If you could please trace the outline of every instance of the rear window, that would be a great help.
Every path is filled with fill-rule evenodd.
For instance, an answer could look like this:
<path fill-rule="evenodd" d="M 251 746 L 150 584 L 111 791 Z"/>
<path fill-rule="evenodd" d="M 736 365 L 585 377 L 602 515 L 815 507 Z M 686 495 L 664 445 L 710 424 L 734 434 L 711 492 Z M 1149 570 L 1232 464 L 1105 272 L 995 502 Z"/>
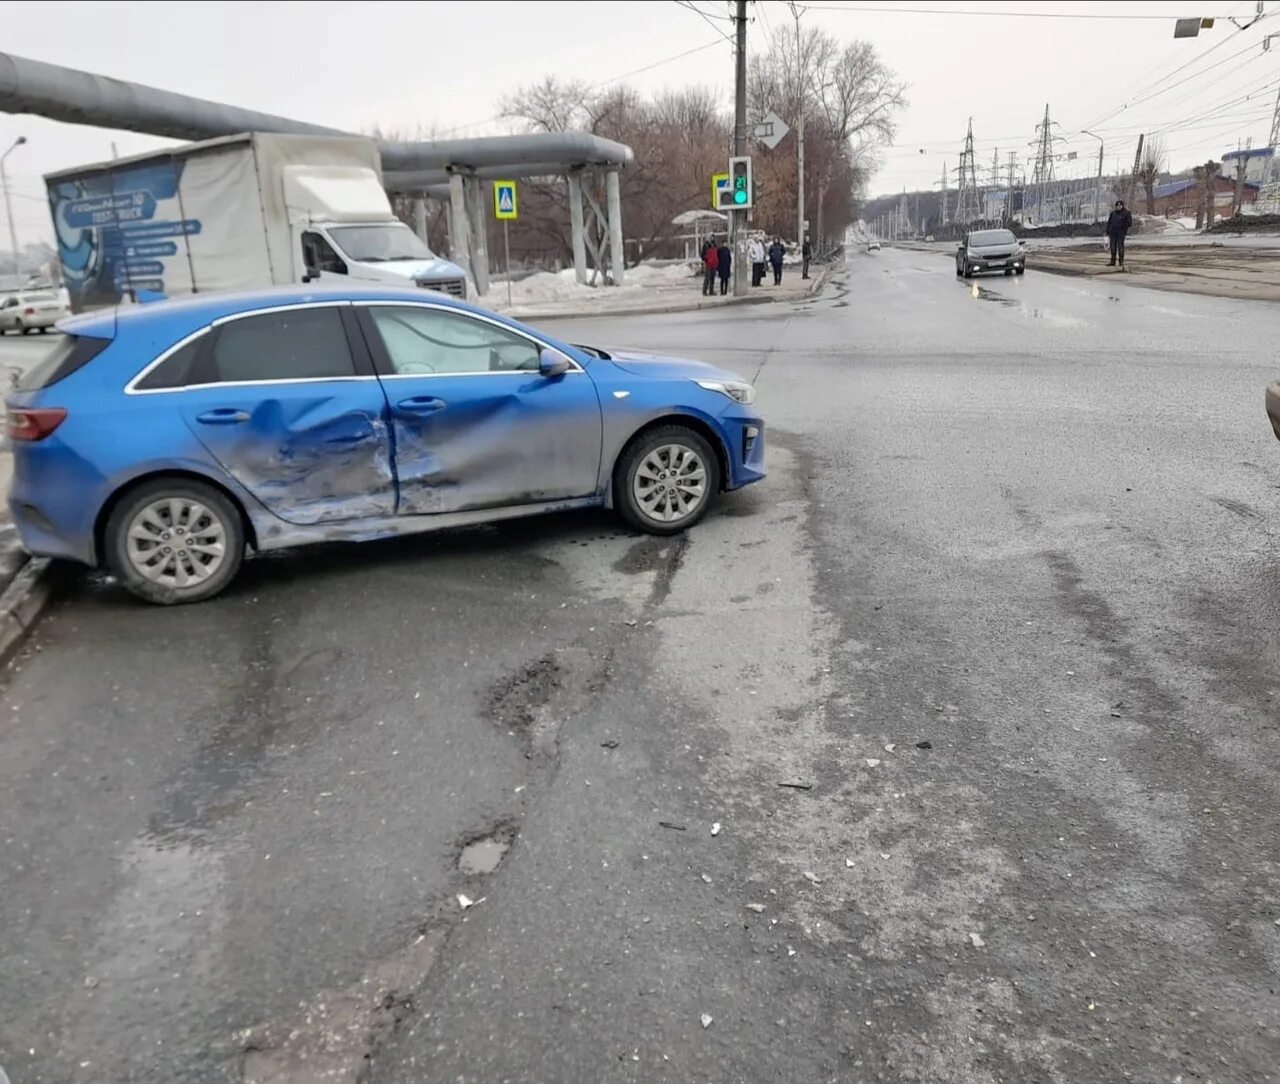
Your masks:
<path fill-rule="evenodd" d="M 177 350 L 134 385 L 139 390 L 150 390 L 180 388 L 195 382 L 195 366 L 206 340 L 205 335 L 200 335 Z"/>
<path fill-rule="evenodd" d="M 64 335 L 61 341 L 40 361 L 20 377 L 16 385 L 17 390 L 32 391 L 51 386 L 73 374 L 104 351 L 110 345 L 111 339 L 71 335 Z"/>

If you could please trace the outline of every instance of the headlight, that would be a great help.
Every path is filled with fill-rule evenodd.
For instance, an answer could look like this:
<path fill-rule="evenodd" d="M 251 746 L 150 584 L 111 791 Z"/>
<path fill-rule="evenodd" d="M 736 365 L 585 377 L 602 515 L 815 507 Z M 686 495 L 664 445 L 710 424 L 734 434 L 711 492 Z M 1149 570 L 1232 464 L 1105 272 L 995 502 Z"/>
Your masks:
<path fill-rule="evenodd" d="M 755 391 L 753 386 L 747 382 L 704 380 L 697 380 L 696 383 L 703 389 L 720 393 L 744 405 L 751 405 L 755 399 Z"/>

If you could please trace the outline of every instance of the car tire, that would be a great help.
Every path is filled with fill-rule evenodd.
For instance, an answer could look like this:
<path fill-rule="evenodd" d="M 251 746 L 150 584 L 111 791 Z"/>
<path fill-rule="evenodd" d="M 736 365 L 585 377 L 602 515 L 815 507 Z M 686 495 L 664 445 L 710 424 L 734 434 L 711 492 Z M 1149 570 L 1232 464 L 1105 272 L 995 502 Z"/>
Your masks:
<path fill-rule="evenodd" d="M 40 334 L 45 334 L 49 331 L 47 326 L 41 326 L 39 329 Z"/>
<path fill-rule="evenodd" d="M 1025 273 L 1025 268 L 1020 267 L 1015 269 L 1015 274 L 1020 276 Z"/>
<path fill-rule="evenodd" d="M 974 273 L 973 269 L 966 264 L 963 270 L 963 277 L 967 279 L 972 277 Z"/>
<path fill-rule="evenodd" d="M 961 266 L 957 263 L 955 272 L 957 277 L 962 276 L 963 272 Z"/>
<path fill-rule="evenodd" d="M 687 426 L 672 424 L 650 430 L 633 439 L 618 458 L 613 477 L 614 505 L 626 522 L 644 532 L 659 535 L 674 535 L 695 524 L 705 515 L 720 488 L 720 465 L 715 451 L 703 436 Z M 684 503 L 684 496 L 691 492 L 691 486 L 680 484 L 680 478 L 695 479 L 701 474 L 700 496 L 696 503 Z M 674 467 L 671 476 L 679 488 L 664 487 L 667 467 Z M 665 518 L 670 513 L 675 513 L 678 518 Z M 646 493 L 657 493 L 651 499 Z"/>
<path fill-rule="evenodd" d="M 1003 274 L 1007 277 L 1011 276 L 1014 273 L 1012 269 L 1006 269 Z"/>
<path fill-rule="evenodd" d="M 104 531 L 104 563 L 130 592 L 149 603 L 171 605 L 203 601 L 221 592 L 236 575 L 245 554 L 245 530 L 241 510 L 223 493 L 211 485 L 184 477 L 173 476 L 153 479 L 128 492 L 113 508 Z M 188 552 L 179 547 L 191 536 L 201 541 L 202 549 Z M 148 560 L 148 554 L 160 550 L 155 561 Z M 218 555 L 208 552 L 215 546 L 221 546 Z"/>
<path fill-rule="evenodd" d="M 20 326 L 19 330 L 23 336 L 29 335 L 32 329 L 28 327 L 24 326 Z"/>

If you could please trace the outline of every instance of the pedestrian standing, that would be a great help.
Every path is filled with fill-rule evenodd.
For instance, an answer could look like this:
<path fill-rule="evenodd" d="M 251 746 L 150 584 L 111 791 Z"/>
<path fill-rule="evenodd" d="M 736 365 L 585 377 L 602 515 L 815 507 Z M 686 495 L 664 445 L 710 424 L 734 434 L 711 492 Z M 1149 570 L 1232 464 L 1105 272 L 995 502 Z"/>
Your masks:
<path fill-rule="evenodd" d="M 717 272 L 719 276 L 721 297 L 728 293 L 728 285 L 731 271 L 733 256 L 732 252 L 728 245 L 727 238 L 720 243 L 717 258 Z"/>
<path fill-rule="evenodd" d="M 748 258 L 752 267 L 752 286 L 757 287 L 761 285 L 765 273 L 766 253 L 763 241 L 758 237 L 753 237 L 748 246 Z"/>
<path fill-rule="evenodd" d="M 1109 266 L 1116 266 L 1118 257 L 1119 266 L 1123 270 L 1125 258 L 1125 240 L 1128 232 L 1132 225 L 1132 215 L 1126 208 L 1123 200 L 1117 200 L 1108 218 L 1106 226 L 1106 234 L 1110 243 L 1110 261 Z"/>
<path fill-rule="evenodd" d="M 809 267 L 812 253 L 811 244 L 809 239 L 806 235 L 802 245 L 802 279 L 809 279 Z"/>
<path fill-rule="evenodd" d="M 704 272 L 702 293 L 706 296 L 713 296 L 718 263 L 719 249 L 713 237 L 704 250 L 703 257 L 703 266 Z"/>
<path fill-rule="evenodd" d="M 785 254 L 785 250 L 780 238 L 776 237 L 768 250 L 768 258 L 772 268 L 775 287 L 781 284 L 783 260 Z"/>

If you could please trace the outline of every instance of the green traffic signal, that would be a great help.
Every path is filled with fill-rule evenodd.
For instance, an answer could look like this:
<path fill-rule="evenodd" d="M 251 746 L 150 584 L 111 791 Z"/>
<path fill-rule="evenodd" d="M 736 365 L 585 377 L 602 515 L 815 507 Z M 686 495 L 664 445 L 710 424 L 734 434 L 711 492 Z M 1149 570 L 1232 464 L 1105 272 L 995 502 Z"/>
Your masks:
<path fill-rule="evenodd" d="M 747 201 L 747 194 L 744 188 L 738 188 L 734 194 L 734 202 L 737 204 L 745 204 Z"/>

